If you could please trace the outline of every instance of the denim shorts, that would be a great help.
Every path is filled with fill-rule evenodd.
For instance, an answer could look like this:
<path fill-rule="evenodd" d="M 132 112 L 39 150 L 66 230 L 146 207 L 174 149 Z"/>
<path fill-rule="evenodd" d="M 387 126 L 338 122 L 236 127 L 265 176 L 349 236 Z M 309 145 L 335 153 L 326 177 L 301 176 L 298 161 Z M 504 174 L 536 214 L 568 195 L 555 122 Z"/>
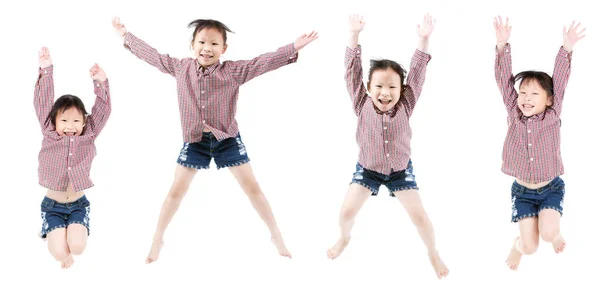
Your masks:
<path fill-rule="evenodd" d="M 185 142 L 180 152 L 177 163 L 185 167 L 197 169 L 208 169 L 212 158 L 214 158 L 217 169 L 225 168 L 244 164 L 250 161 L 246 151 L 246 148 L 242 141 L 240 134 L 233 138 L 227 138 L 219 142 L 212 132 L 203 132 L 202 140 L 197 143 L 191 143 Z"/>
<path fill-rule="evenodd" d="M 543 187 L 536 189 L 529 189 L 519 184 L 515 181 L 512 186 L 511 192 L 512 202 L 512 222 L 517 222 L 524 218 L 538 216 L 540 211 L 544 209 L 553 209 L 559 212 L 562 217 L 563 211 L 563 201 L 565 193 L 565 182 L 559 177 L 555 177 L 550 183 Z"/>
<path fill-rule="evenodd" d="M 57 228 L 66 228 L 72 224 L 80 224 L 86 227 L 88 234 L 90 233 L 89 224 L 90 203 L 85 196 L 83 196 L 74 202 L 64 203 L 60 203 L 45 196 L 41 204 L 41 212 L 42 224 L 41 237 L 46 238 L 48 233 Z"/>
<path fill-rule="evenodd" d="M 363 186 L 371 191 L 373 196 L 377 196 L 380 185 L 385 185 L 388 189 L 391 197 L 395 197 L 394 192 L 401 190 L 407 190 L 411 189 L 418 190 L 417 185 L 413 171 L 412 161 L 410 159 L 407 168 L 404 170 L 393 172 L 387 176 L 374 171 L 366 169 L 357 162 L 356 171 L 353 176 L 352 182 Z"/>

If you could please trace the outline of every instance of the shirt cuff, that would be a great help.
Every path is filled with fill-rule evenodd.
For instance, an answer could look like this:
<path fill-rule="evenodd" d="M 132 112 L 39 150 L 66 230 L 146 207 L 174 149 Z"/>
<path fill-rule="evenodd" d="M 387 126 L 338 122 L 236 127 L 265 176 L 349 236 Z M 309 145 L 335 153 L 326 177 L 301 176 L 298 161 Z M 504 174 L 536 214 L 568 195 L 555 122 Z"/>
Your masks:
<path fill-rule="evenodd" d="M 39 74 L 40 76 L 51 75 L 53 74 L 53 65 L 50 66 L 45 68 L 39 68 Z"/>

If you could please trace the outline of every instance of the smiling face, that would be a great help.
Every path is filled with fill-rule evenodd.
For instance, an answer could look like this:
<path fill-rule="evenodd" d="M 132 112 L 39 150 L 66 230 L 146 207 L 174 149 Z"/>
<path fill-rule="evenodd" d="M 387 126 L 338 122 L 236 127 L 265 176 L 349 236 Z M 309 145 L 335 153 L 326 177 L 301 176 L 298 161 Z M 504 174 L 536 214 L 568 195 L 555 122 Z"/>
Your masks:
<path fill-rule="evenodd" d="M 386 112 L 393 108 L 400 99 L 401 91 L 401 79 L 399 74 L 391 68 L 375 70 L 372 73 L 368 88 L 369 91 L 374 104 L 381 112 Z"/>
<path fill-rule="evenodd" d="M 536 79 L 530 79 L 523 82 L 522 83 L 519 88 L 519 94 L 517 102 L 520 109 L 524 116 L 528 117 L 539 114 L 545 111 L 546 108 L 552 106 L 552 98 L 544 88 L 540 84 Z"/>
<path fill-rule="evenodd" d="M 192 42 L 192 46 L 194 54 L 197 60 L 202 67 L 206 68 L 218 62 L 220 57 L 227 50 L 227 45 L 225 44 L 223 34 L 217 29 L 208 27 L 199 31 L 195 36 Z"/>
<path fill-rule="evenodd" d="M 55 124 L 56 132 L 61 136 L 78 136 L 82 134 L 85 124 L 85 118 L 82 112 L 75 107 L 71 107 L 67 109 L 58 112 L 55 120 Z"/>

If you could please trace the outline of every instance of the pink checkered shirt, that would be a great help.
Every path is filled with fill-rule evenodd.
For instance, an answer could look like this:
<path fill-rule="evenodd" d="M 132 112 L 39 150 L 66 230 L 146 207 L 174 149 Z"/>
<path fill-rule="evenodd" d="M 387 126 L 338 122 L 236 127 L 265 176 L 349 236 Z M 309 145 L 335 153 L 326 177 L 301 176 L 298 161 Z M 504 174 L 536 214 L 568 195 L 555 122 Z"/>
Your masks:
<path fill-rule="evenodd" d="M 177 59 L 165 54 L 161 54 L 156 50 L 140 39 L 128 32 L 124 38 L 124 46 L 136 56 L 165 73 L 172 75 L 176 79 L 181 123 L 184 141 L 193 143 L 201 141 L 204 128 L 210 129 L 218 140 L 238 136 L 238 124 L 235 118 L 239 88 L 243 84 L 260 75 L 297 61 L 298 55 L 292 43 L 278 49 L 277 51 L 263 54 L 251 60 L 230 61 L 218 62 L 205 69 L 201 69 L 196 59 L 192 58 Z"/>
<path fill-rule="evenodd" d="M 73 190 L 77 192 L 93 187 L 93 183 L 89 178 L 92 161 L 96 154 L 94 142 L 106 123 L 111 111 L 108 78 L 103 84 L 97 81 L 93 81 L 95 95 L 97 96 L 91 113 L 87 118 L 83 133 L 79 136 L 61 136 L 56 132 L 55 128 L 47 118 L 54 104 L 53 66 L 39 70 L 39 75 L 34 94 L 34 106 L 43 134 L 42 146 L 38 156 L 39 162 L 38 173 L 40 185 L 56 191 L 66 191 L 69 183 L 71 183 Z"/>
<path fill-rule="evenodd" d="M 572 54 L 561 47 L 556 57 L 554 69 L 552 77 L 554 93 L 553 106 L 542 113 L 527 118 L 523 116 L 517 104 L 518 93 L 515 88 L 515 81 L 512 73 L 511 52 L 510 44 L 507 44 L 503 51 L 499 52 L 496 46 L 496 54 L 495 73 L 497 84 L 501 92 L 508 114 L 508 130 L 504 145 L 502 157 L 503 158 L 502 169 L 503 173 L 515 177 L 524 181 L 536 183 L 550 180 L 565 173 L 561 157 L 560 144 L 560 128 L 561 122 L 560 117 L 565 89 L 569 78 Z"/>
<path fill-rule="evenodd" d="M 429 54 L 416 50 L 411 60 L 410 69 L 407 76 L 407 83 L 396 106 L 386 113 L 382 113 L 375 107 L 371 97 L 367 94 L 367 90 L 363 82 L 363 73 L 361 55 L 361 46 L 359 45 L 354 49 L 346 48 L 345 59 L 346 72 L 345 77 L 347 88 L 354 105 L 354 110 L 358 117 L 358 121 L 356 137 L 359 148 L 359 163 L 365 168 L 386 175 L 406 169 L 411 155 L 410 139 L 412 134 L 409 119 L 420 95 L 425 78 L 426 67 L 431 58 Z"/>

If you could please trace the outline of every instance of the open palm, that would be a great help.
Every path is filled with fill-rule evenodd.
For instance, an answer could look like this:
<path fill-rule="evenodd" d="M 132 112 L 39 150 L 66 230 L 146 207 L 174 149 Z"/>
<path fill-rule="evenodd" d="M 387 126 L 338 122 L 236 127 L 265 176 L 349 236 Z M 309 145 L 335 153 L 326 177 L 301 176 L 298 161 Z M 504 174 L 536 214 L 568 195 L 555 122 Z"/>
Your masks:
<path fill-rule="evenodd" d="M 421 25 L 417 25 L 417 34 L 422 38 L 428 38 L 431 34 L 435 26 L 435 21 L 430 14 L 426 14 Z"/>
<path fill-rule="evenodd" d="M 512 26 L 509 26 L 509 20 L 508 16 L 505 23 L 503 22 L 501 17 L 499 15 L 494 21 L 494 25 L 498 44 L 499 43 L 506 43 L 508 40 L 510 36 L 512 28 Z"/>
<path fill-rule="evenodd" d="M 51 66 L 52 64 L 52 62 L 49 51 L 47 47 L 42 47 L 39 52 L 39 65 L 41 69 L 46 68 Z"/>

